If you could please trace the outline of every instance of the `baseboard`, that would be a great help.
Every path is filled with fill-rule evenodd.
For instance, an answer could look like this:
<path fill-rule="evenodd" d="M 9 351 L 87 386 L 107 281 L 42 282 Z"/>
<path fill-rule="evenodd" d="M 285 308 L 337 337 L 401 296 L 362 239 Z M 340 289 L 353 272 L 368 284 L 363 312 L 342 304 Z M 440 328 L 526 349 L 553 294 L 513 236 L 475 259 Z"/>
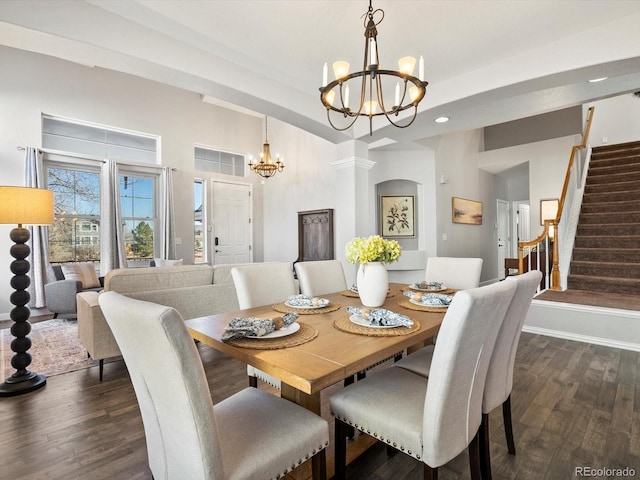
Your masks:
<path fill-rule="evenodd" d="M 640 312 L 620 309 L 572 304 L 539 300 L 534 298 L 523 327 L 523 331 L 536 334 L 560 338 L 608 347 L 640 352 L 640 330 L 636 329 L 640 318 Z"/>
<path fill-rule="evenodd" d="M 532 327 L 524 326 L 522 330 L 524 332 L 540 335 L 553 337 L 608 347 L 640 352 L 640 344 L 623 342 L 616 340 L 590 336 L 569 332 L 536 327 Z"/>

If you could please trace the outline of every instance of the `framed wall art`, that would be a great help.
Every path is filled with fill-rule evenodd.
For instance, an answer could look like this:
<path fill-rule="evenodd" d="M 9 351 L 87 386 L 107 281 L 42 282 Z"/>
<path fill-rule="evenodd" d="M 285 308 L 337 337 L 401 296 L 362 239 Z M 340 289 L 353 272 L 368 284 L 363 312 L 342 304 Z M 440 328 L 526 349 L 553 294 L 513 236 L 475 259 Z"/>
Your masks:
<path fill-rule="evenodd" d="M 415 196 L 411 195 L 380 195 L 380 216 L 381 236 L 386 237 L 415 237 Z"/>
<path fill-rule="evenodd" d="M 556 218 L 559 204 L 559 199 L 540 199 L 540 225 L 544 227 L 544 220 L 552 220 Z"/>
<path fill-rule="evenodd" d="M 457 197 L 452 197 L 452 219 L 453 223 L 480 225 L 482 224 L 482 203 L 477 201 L 470 200 Z"/>

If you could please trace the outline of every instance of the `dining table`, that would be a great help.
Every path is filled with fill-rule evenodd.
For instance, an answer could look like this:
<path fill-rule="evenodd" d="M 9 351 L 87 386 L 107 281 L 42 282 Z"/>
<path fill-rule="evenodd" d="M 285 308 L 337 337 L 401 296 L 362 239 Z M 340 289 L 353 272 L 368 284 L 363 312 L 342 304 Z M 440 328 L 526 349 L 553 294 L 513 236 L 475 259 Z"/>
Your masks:
<path fill-rule="evenodd" d="M 287 298 L 279 303 L 217 314 L 186 320 L 186 326 L 194 339 L 251 366 L 259 369 L 281 381 L 281 397 L 294 402 L 320 415 L 321 411 L 320 395 L 323 390 L 398 354 L 429 342 L 437 333 L 446 312 L 446 307 L 428 307 L 411 302 L 403 293 L 409 286 L 405 284 L 392 283 L 382 308 L 405 316 L 413 321 L 413 325 L 387 328 L 367 326 L 353 317 L 346 309 L 350 306 L 363 308 L 357 293 L 349 290 L 320 295 L 328 304 L 321 307 L 296 308 L 288 305 Z M 228 341 L 222 339 L 226 328 L 233 318 L 273 318 L 289 312 L 298 313 L 296 332 L 268 338 L 257 337 Z"/>

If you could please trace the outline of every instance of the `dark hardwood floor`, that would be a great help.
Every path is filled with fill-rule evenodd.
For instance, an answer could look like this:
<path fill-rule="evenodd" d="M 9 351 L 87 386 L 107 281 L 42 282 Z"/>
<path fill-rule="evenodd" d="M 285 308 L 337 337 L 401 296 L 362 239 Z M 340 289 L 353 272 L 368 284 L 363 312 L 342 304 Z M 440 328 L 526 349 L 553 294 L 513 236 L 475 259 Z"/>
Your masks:
<path fill-rule="evenodd" d="M 493 479 L 560 479 L 583 478 L 576 474 L 576 467 L 596 469 L 630 467 L 640 479 L 640 353 L 626 351 L 523 333 L 517 357 L 512 403 L 517 453 L 515 457 L 508 454 L 502 428 L 501 411 L 494 411 L 490 417 Z M 152 479 L 147 466 L 144 435 L 137 403 L 124 364 L 117 362 L 105 364 L 105 381 L 99 382 L 96 367 L 49 378 L 46 388 L 28 395 L 0 399 L 0 480 L 110 479 L 115 480 Z M 349 478 L 368 480 L 410 480 L 422 478 L 422 465 L 415 460 L 400 454 L 388 458 L 384 446 L 375 446 L 349 467 Z M 199 348 L 215 402 L 245 387 L 247 383 L 244 365 L 200 344 Z M 440 469 L 440 480 L 469 478 L 468 458 L 466 451 Z M 613 475 L 592 475 L 588 478 L 620 478 Z M 325 397 L 322 415 L 330 418 Z M 326 393 L 342 386 L 336 385 Z"/>

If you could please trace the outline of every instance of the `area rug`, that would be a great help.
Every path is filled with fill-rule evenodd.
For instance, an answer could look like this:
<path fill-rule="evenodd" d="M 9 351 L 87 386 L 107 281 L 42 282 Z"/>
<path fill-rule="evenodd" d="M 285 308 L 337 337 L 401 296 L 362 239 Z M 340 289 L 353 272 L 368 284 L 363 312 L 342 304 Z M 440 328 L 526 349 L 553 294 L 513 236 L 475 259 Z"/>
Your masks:
<path fill-rule="evenodd" d="M 98 365 L 98 362 L 88 358 L 86 350 L 78 338 L 77 331 L 77 321 L 60 318 L 33 323 L 29 337 L 33 343 L 29 351 L 33 357 L 28 369 L 49 377 Z M 10 362 L 14 354 L 9 345 L 14 338 L 11 334 L 10 329 L 1 329 L 0 334 L 0 369 L 2 381 L 15 372 Z"/>

